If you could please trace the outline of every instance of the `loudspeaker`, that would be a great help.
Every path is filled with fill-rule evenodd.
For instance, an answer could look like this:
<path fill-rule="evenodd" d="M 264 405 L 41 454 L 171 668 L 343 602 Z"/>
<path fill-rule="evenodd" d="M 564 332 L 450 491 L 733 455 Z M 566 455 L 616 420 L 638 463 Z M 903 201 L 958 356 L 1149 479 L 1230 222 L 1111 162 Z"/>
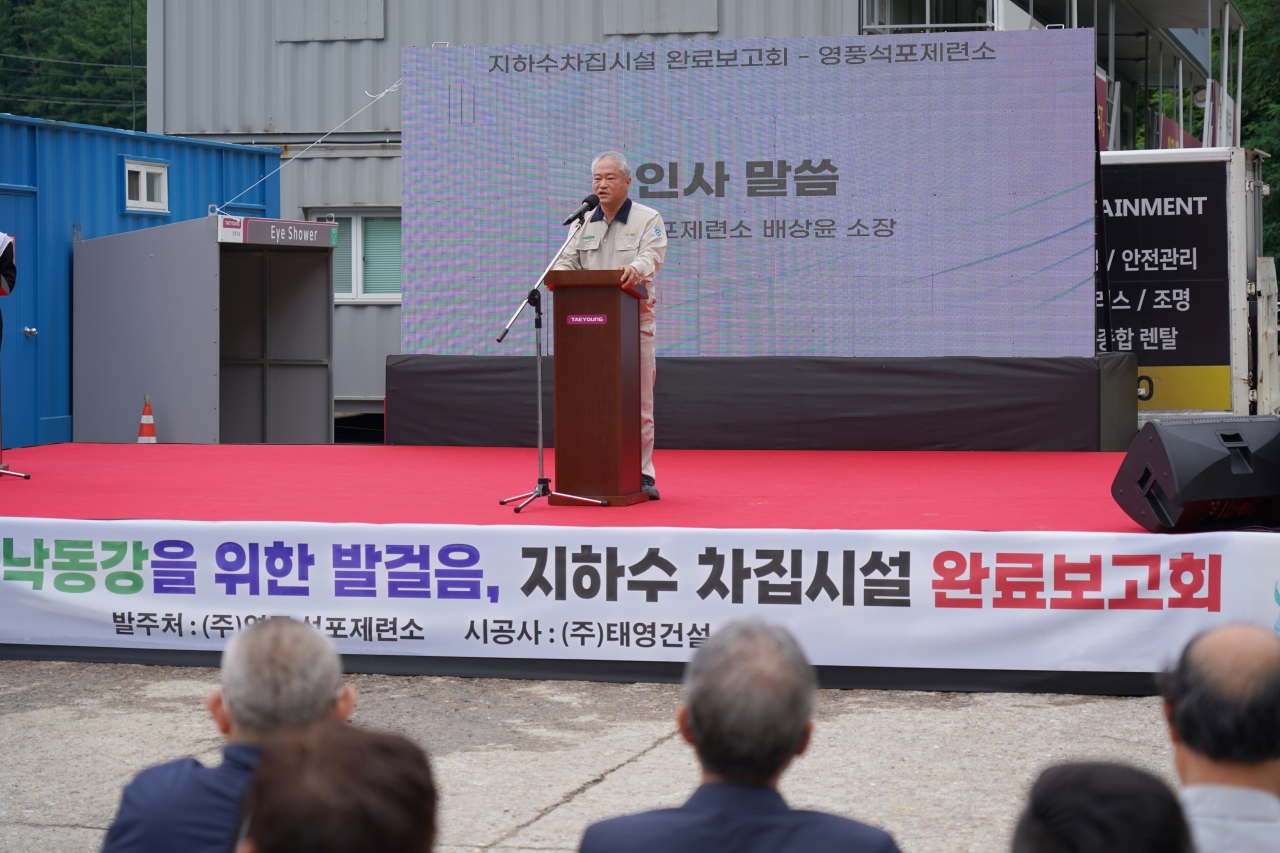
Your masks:
<path fill-rule="evenodd" d="M 1261 417 L 1149 421 L 1131 445 L 1112 485 L 1112 497 L 1131 518 L 1153 533 L 1280 526 L 1280 416 Z"/>

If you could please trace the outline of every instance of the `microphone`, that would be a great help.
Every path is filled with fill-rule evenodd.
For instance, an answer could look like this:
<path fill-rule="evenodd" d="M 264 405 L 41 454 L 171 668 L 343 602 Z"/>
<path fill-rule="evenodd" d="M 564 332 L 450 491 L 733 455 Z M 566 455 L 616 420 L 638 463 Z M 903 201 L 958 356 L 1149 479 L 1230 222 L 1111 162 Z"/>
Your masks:
<path fill-rule="evenodd" d="M 591 194 L 583 199 L 581 205 L 572 215 L 565 219 L 562 225 L 566 226 L 576 220 L 581 218 L 587 212 L 593 210 L 598 206 L 600 201 L 597 195 Z"/>

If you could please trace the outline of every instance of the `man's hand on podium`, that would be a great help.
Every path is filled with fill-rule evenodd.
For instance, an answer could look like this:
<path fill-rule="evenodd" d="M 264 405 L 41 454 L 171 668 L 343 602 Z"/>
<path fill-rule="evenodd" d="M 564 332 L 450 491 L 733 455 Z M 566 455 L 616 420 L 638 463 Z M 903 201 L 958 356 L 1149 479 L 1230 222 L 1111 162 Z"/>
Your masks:
<path fill-rule="evenodd" d="M 624 290 L 631 292 L 633 288 L 643 283 L 642 277 L 636 268 L 630 265 L 624 265 L 617 268 L 622 274 L 622 281 L 621 285 Z"/>

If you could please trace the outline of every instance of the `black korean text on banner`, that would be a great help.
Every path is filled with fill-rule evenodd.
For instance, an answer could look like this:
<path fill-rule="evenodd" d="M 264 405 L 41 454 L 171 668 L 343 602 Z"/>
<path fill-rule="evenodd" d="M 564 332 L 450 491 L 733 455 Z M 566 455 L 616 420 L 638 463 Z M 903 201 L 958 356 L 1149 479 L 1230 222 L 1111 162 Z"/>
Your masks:
<path fill-rule="evenodd" d="M 514 74 L 575 74 L 641 72 L 663 69 L 671 71 L 709 71 L 715 69 L 762 69 L 819 64 L 828 68 L 847 66 L 918 66 L 930 64 L 996 60 L 997 50 L 983 38 L 961 41 L 933 38 L 919 43 L 830 45 L 799 51 L 786 47 L 729 47 L 717 49 L 579 52 L 534 51 L 528 54 L 484 54 L 487 73 Z"/>
<path fill-rule="evenodd" d="M 655 661 L 682 661 L 730 621 L 756 615 L 793 630 L 817 665 L 1155 672 L 1192 633 L 1232 620 L 1275 625 L 1280 577 L 1280 539 L 1239 532 L 1162 536 L 1033 532 L 736 530 L 621 528 L 578 529 L 261 522 L 101 521 L 8 518 L 0 538 L 0 642 L 216 652 L 244 628 L 264 619 L 287 616 L 316 626 L 346 654 Z"/>
<path fill-rule="evenodd" d="M 1230 344 L 1225 163 L 1113 164 L 1102 169 L 1113 337 L 1105 350 L 1136 353 L 1140 377 L 1140 408 L 1154 410 L 1191 409 L 1230 410 Z M 1103 293 L 1096 293 L 1099 349 L 1103 348 Z"/>

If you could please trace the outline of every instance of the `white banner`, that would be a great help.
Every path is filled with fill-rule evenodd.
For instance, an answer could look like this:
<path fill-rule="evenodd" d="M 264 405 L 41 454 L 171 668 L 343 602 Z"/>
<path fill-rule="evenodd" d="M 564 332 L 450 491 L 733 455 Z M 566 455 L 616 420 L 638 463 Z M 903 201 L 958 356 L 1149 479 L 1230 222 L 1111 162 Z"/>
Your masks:
<path fill-rule="evenodd" d="M 1252 621 L 1280 630 L 1280 538 L 1266 533 L 1211 533 L 1177 536 L 1044 532 L 864 531 L 339 524 L 282 522 L 91 521 L 13 518 L 1 520 L 3 581 L 0 585 L 0 642 L 130 648 L 215 650 L 254 620 L 283 615 L 315 624 L 349 654 L 681 662 L 720 625 L 753 614 L 794 630 L 815 665 L 1126 672 L 1164 669 L 1193 633 L 1225 622 Z"/>

